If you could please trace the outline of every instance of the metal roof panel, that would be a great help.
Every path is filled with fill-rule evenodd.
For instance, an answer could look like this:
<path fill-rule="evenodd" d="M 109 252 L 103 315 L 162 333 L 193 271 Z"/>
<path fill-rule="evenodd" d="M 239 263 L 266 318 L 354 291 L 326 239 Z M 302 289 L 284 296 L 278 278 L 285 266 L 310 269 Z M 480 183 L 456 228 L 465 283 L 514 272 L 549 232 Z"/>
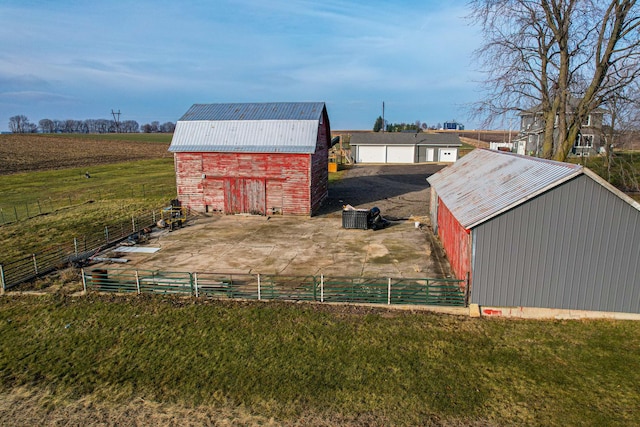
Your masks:
<path fill-rule="evenodd" d="M 280 102 L 276 103 L 228 103 L 206 104 L 194 104 L 178 121 L 195 121 L 208 120 L 223 121 L 232 120 L 236 121 L 241 120 L 319 120 L 325 105 L 323 102 Z"/>
<path fill-rule="evenodd" d="M 307 153 L 311 154 L 315 152 L 318 130 L 318 120 L 257 120 L 215 121 L 203 120 L 201 121 L 178 121 L 173 136 L 169 151 L 174 152 L 243 152 L 266 153 Z"/>
<path fill-rule="evenodd" d="M 578 175 L 583 172 L 583 166 L 558 162 L 485 149 L 477 149 L 428 178 L 428 182 L 435 188 L 439 196 L 464 228 L 470 229 Z"/>

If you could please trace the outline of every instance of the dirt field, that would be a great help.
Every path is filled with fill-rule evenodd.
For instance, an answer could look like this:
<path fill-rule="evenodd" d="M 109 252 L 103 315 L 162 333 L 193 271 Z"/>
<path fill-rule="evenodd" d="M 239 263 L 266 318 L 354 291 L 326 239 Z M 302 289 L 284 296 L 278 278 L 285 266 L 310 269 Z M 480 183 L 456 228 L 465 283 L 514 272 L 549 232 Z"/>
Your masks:
<path fill-rule="evenodd" d="M 169 144 L 166 143 L 109 139 L 109 140 L 94 138 L 90 135 L 85 138 L 71 137 L 56 135 L 12 135 L 0 135 L 0 175 L 4 175 L 21 172 L 71 168 L 113 163 L 136 160 L 152 159 L 173 156 L 167 151 Z"/>
<path fill-rule="evenodd" d="M 449 277 L 448 265 L 436 243 L 428 224 L 428 212 L 429 188 L 425 178 L 443 166 L 432 165 L 377 165 L 355 167 L 349 170 L 341 180 L 330 187 L 329 197 L 319 215 L 312 218 L 289 217 L 233 216 L 216 215 L 199 217 L 184 228 L 173 232 L 163 231 L 154 234 L 146 246 L 162 248 L 154 254 L 127 253 L 128 267 L 156 270 L 295 275 L 308 275 L 382 277 Z M 342 229 L 342 207 L 345 203 L 360 208 L 378 207 L 391 224 L 382 231 Z M 422 223 L 418 229 L 415 225 L 416 221 Z"/>

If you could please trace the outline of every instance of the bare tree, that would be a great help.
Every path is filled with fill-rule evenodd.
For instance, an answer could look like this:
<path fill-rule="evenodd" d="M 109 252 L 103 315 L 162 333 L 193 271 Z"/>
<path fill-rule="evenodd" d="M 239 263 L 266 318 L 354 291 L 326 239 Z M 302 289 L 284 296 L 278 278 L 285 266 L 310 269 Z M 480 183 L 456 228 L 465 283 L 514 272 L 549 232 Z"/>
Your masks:
<path fill-rule="evenodd" d="M 640 74 L 640 12 L 635 0 L 612 0 L 608 1 L 586 0 L 471 0 L 472 19 L 481 26 L 485 42 L 476 53 L 489 77 L 484 81 L 486 90 L 485 100 L 476 105 L 476 113 L 486 119 L 485 124 L 508 112 L 521 111 L 535 107 L 541 112 L 545 125 L 545 134 L 542 157 L 564 161 L 580 132 L 581 125 L 592 110 L 605 104 L 609 98 L 634 82 Z"/>
<path fill-rule="evenodd" d="M 16 115 L 9 118 L 9 130 L 13 133 L 31 133 L 31 128 L 30 123 L 28 119 L 25 115 Z"/>
<path fill-rule="evenodd" d="M 41 119 L 39 122 L 39 126 L 42 133 L 53 133 L 54 131 L 54 123 L 52 120 L 48 119 Z"/>

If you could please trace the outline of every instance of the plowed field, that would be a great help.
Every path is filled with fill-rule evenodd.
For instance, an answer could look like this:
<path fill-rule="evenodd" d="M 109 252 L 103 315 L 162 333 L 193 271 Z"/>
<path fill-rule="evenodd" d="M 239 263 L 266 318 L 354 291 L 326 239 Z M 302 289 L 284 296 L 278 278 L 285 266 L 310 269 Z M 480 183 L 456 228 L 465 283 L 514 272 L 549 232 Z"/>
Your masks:
<path fill-rule="evenodd" d="M 123 162 L 136 160 L 153 159 L 172 156 L 168 151 L 168 135 L 161 135 L 156 138 L 162 142 L 155 141 L 145 135 L 121 135 L 111 135 L 107 138 L 103 135 L 72 136 L 52 135 L 0 135 L 0 175 L 5 175 L 21 172 L 71 168 Z"/>

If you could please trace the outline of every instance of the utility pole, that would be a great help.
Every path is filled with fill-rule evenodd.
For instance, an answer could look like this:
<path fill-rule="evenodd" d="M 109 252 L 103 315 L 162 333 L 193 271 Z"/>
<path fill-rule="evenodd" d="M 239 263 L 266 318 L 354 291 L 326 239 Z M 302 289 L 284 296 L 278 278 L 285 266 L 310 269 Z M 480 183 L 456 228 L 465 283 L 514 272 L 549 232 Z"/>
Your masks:
<path fill-rule="evenodd" d="M 120 111 L 119 109 L 116 113 L 112 108 L 111 113 L 114 118 L 114 120 L 116 128 L 116 133 L 119 133 L 120 131 Z"/>
<path fill-rule="evenodd" d="M 383 118 L 382 131 L 384 134 L 386 126 L 385 115 L 385 104 L 383 100 L 382 105 L 382 120 Z"/>

